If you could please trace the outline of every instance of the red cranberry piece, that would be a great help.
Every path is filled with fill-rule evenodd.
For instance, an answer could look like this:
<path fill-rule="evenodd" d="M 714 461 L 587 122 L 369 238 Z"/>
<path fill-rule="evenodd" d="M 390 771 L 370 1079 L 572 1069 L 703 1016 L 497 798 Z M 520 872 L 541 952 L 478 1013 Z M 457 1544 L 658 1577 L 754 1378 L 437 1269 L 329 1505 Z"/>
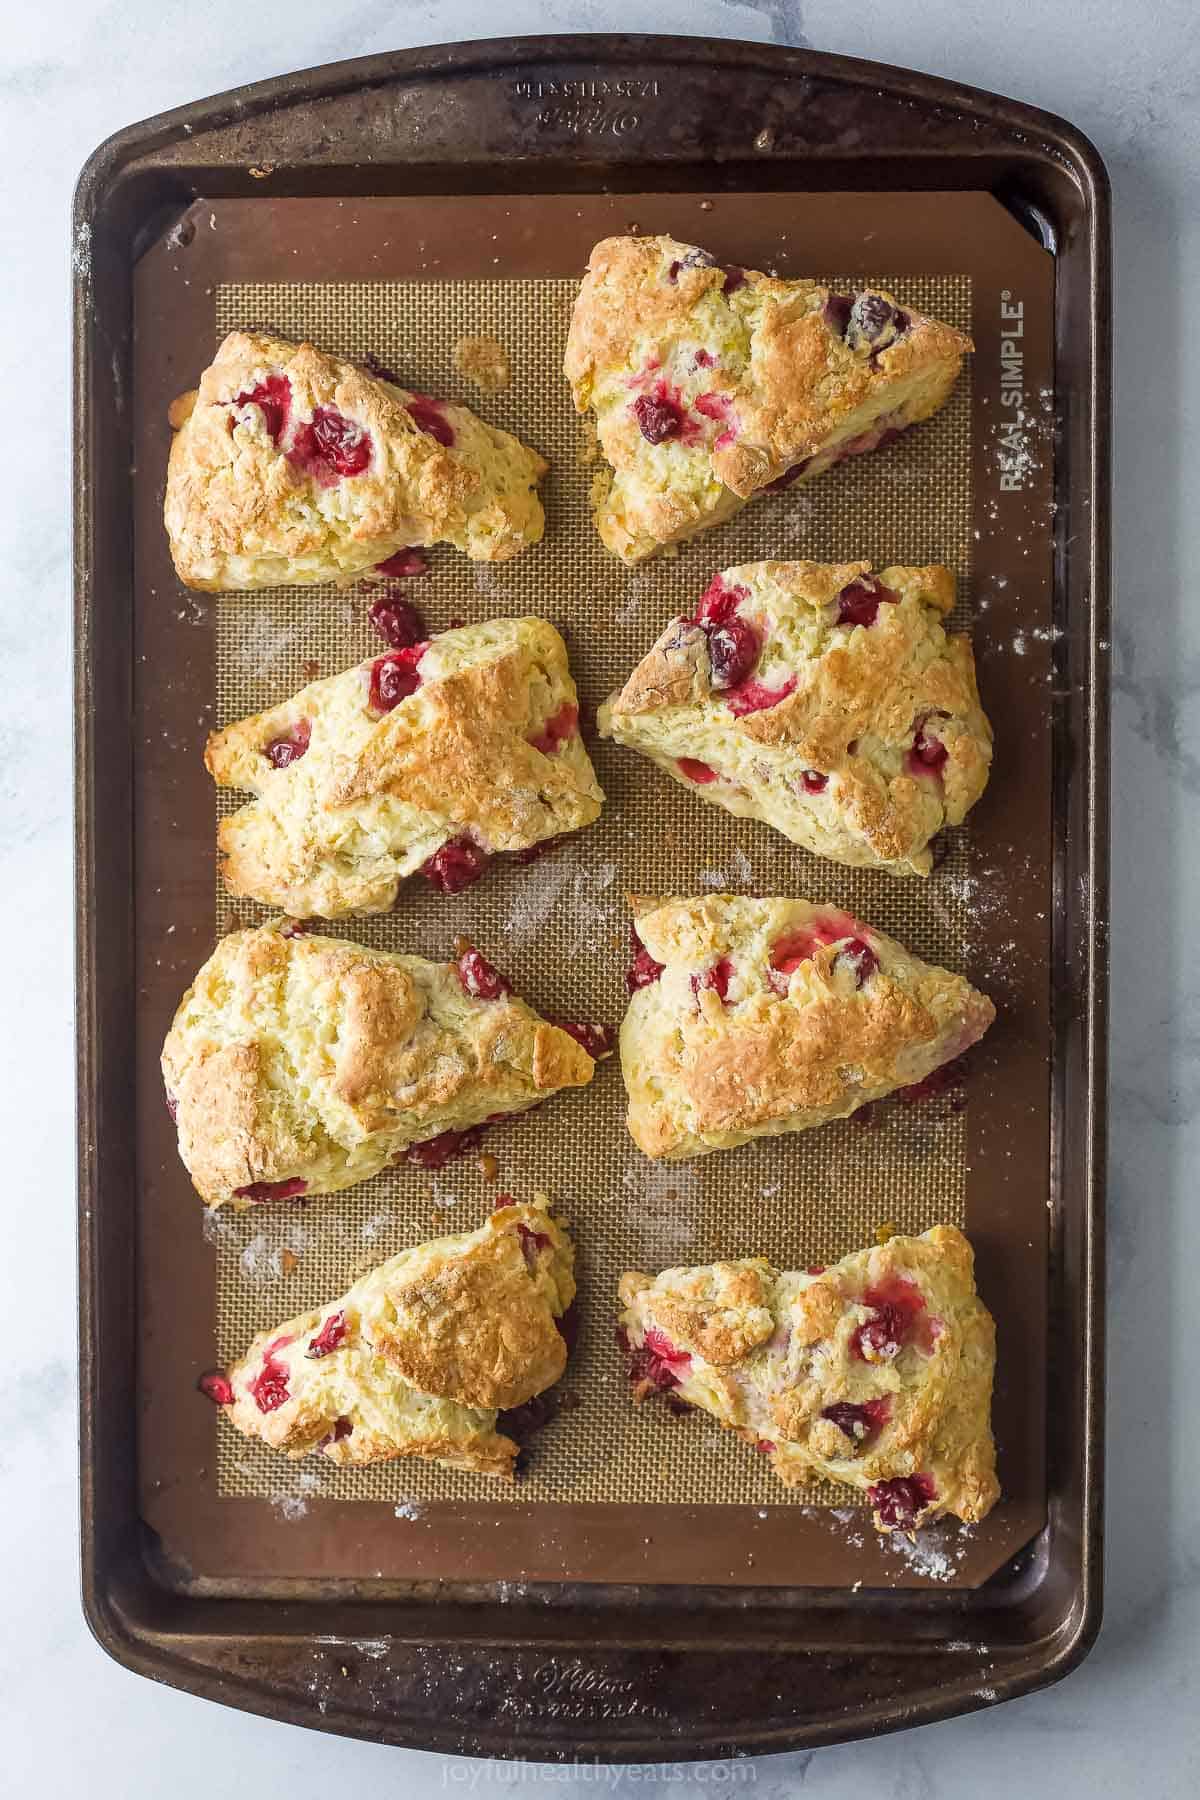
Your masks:
<path fill-rule="evenodd" d="M 667 277 L 670 282 L 675 283 L 681 270 L 702 267 L 712 268 L 718 266 L 715 259 L 710 253 L 699 248 L 690 248 L 683 258 L 672 261 L 668 268 Z"/>
<path fill-rule="evenodd" d="M 511 993 L 511 986 L 476 949 L 472 948 L 463 953 L 457 960 L 456 968 L 463 989 L 470 996 L 486 1000 L 496 1000 Z"/>
<path fill-rule="evenodd" d="M 940 773 L 949 757 L 947 747 L 939 738 L 926 732 L 925 728 L 930 718 L 944 718 L 950 716 L 940 711 L 922 717 L 916 725 L 912 749 L 909 755 L 909 767 L 911 773 Z"/>
<path fill-rule="evenodd" d="M 857 1444 L 863 1444 L 886 1424 L 890 1415 L 891 1405 L 890 1397 L 886 1396 L 862 1403 L 837 1402 L 822 1410 L 821 1417 L 832 1422 L 849 1438 Z"/>
<path fill-rule="evenodd" d="M 276 1340 L 267 1350 L 262 1369 L 252 1382 L 248 1383 L 248 1389 L 258 1408 L 264 1414 L 272 1412 L 282 1406 L 289 1399 L 289 1372 L 285 1364 L 275 1361 L 275 1352 L 293 1340 L 289 1337 Z"/>
<path fill-rule="evenodd" d="M 783 474 L 764 486 L 762 492 L 776 492 L 785 490 L 797 481 L 812 461 L 812 456 L 801 460 L 790 466 Z"/>
<path fill-rule="evenodd" d="M 464 890 L 480 878 L 491 859 L 490 853 L 465 836 L 448 841 L 421 866 L 420 873 L 443 893 L 454 894 Z"/>
<path fill-rule="evenodd" d="M 642 943 L 634 927 L 631 931 L 631 945 L 632 959 L 625 978 L 628 992 L 632 993 L 659 980 L 666 967 L 654 959 Z"/>
<path fill-rule="evenodd" d="M 827 1265 L 808 1265 L 805 1272 L 811 1276 L 818 1276 L 824 1273 Z"/>
<path fill-rule="evenodd" d="M 547 756 L 554 754 L 562 744 L 577 733 L 579 715 L 577 706 L 570 702 L 564 702 L 557 712 L 546 721 L 539 733 L 529 740 L 531 746 Z"/>
<path fill-rule="evenodd" d="M 828 776 L 818 771 L 809 769 L 802 772 L 801 780 L 804 791 L 810 794 L 820 794 L 826 790 L 828 783 Z"/>
<path fill-rule="evenodd" d="M 856 985 L 859 989 L 874 975 L 879 966 L 879 959 L 872 947 L 861 938 L 853 938 L 839 950 L 838 959 L 847 961 L 854 967 L 856 974 Z"/>
<path fill-rule="evenodd" d="M 302 718 L 292 729 L 289 734 L 270 741 L 263 752 L 274 768 L 283 769 L 302 758 L 309 748 L 311 735 L 311 721 Z"/>
<path fill-rule="evenodd" d="M 736 687 L 726 692 L 725 699 L 734 715 L 740 717 L 776 706 L 793 692 L 797 684 L 797 678 L 793 675 L 781 687 L 773 689 L 754 679 L 744 680 Z"/>
<path fill-rule="evenodd" d="M 837 599 L 838 610 L 836 623 L 854 626 L 860 625 L 869 627 L 875 623 L 881 603 L 898 604 L 898 596 L 878 582 L 857 580 L 842 590 Z"/>
<path fill-rule="evenodd" d="M 707 784 L 720 779 L 718 773 L 705 763 L 693 758 L 682 757 L 677 759 L 677 767 L 687 780 L 697 784 Z"/>
<path fill-rule="evenodd" d="M 410 547 L 399 550 L 383 562 L 376 565 L 376 572 L 395 579 L 415 578 L 429 573 L 429 563 L 422 550 L 415 547 Z"/>
<path fill-rule="evenodd" d="M 539 1250 L 550 1247 L 552 1240 L 548 1234 L 534 1230 L 519 1221 L 516 1227 L 520 1239 L 522 1251 L 530 1274 L 536 1271 Z"/>
<path fill-rule="evenodd" d="M 404 1153 L 407 1160 L 427 1170 L 441 1169 L 447 1162 L 465 1155 L 476 1149 L 484 1133 L 484 1126 L 480 1125 L 462 1131 L 448 1130 L 422 1142 L 409 1145 Z"/>
<path fill-rule="evenodd" d="M 698 414 L 715 422 L 722 422 L 728 419 L 732 403 L 729 394 L 709 392 L 697 396 L 693 403 L 694 409 Z"/>
<path fill-rule="evenodd" d="M 721 265 L 724 271 L 723 292 L 728 295 L 736 291 L 746 284 L 747 279 L 744 269 L 735 265 Z"/>
<path fill-rule="evenodd" d="M 823 308 L 823 319 L 829 330 L 836 336 L 845 338 L 854 302 L 851 296 L 838 293 L 830 293 Z"/>
<path fill-rule="evenodd" d="M 371 710 L 380 715 L 388 713 L 417 690 L 421 684 L 419 664 L 429 647 L 428 641 L 422 641 L 384 655 L 373 662 L 370 671 L 368 704 Z"/>
<path fill-rule="evenodd" d="M 927 1323 L 921 1316 L 925 1310 L 924 1298 L 914 1283 L 902 1277 L 894 1276 L 864 1292 L 863 1303 L 873 1309 L 873 1317 L 855 1330 L 851 1341 L 854 1354 L 864 1361 L 892 1361 L 909 1342 L 916 1342 L 920 1348 L 927 1349 L 932 1346 Z"/>
<path fill-rule="evenodd" d="M 201 1375 L 197 1382 L 198 1390 L 217 1405 L 224 1406 L 234 1404 L 234 1394 L 231 1382 L 223 1370 L 215 1369 Z"/>
<path fill-rule="evenodd" d="M 168 1090 L 164 1090 L 164 1096 L 166 1108 L 173 1123 L 177 1123 L 178 1117 L 178 1102 L 176 1097 Z"/>
<path fill-rule="evenodd" d="M 406 648 L 425 640 L 425 625 L 420 611 L 405 598 L 377 599 L 369 608 L 369 622 L 378 635 L 394 649 Z"/>
<path fill-rule="evenodd" d="M 715 359 L 708 350 L 702 347 L 696 351 L 693 361 L 694 368 L 709 368 L 715 366 Z"/>
<path fill-rule="evenodd" d="M 926 1506 L 937 1498 L 936 1486 L 931 1476 L 922 1474 L 910 1477 L 899 1477 L 873 1484 L 868 1489 L 868 1498 L 878 1513 L 882 1524 L 889 1528 L 910 1529 Z"/>
<path fill-rule="evenodd" d="M 304 1195 L 307 1190 L 307 1180 L 302 1178 L 291 1178 L 275 1182 L 256 1182 L 234 1190 L 235 1197 L 243 1198 L 259 1203 L 298 1197 Z"/>
<path fill-rule="evenodd" d="M 760 1454 L 767 1455 L 773 1454 L 777 1447 L 774 1441 L 762 1438 L 756 1439 L 755 1448 Z"/>
<path fill-rule="evenodd" d="M 652 445 L 656 445 L 680 435 L 683 427 L 683 416 L 679 407 L 669 399 L 642 395 L 633 404 L 633 411 L 643 437 Z"/>
<path fill-rule="evenodd" d="M 310 1340 L 306 1353 L 308 1358 L 321 1358 L 343 1347 L 348 1337 L 349 1329 L 344 1312 L 340 1311 L 330 1316 L 316 1336 Z"/>
<path fill-rule="evenodd" d="M 612 1054 L 617 1035 L 612 1027 L 599 1024 L 552 1019 L 552 1023 L 572 1037 L 595 1062 Z"/>
<path fill-rule="evenodd" d="M 725 623 L 709 628 L 707 635 L 712 684 L 715 689 L 723 690 L 734 688 L 744 681 L 757 660 L 760 649 L 758 633 L 749 622 L 735 615 Z"/>
<path fill-rule="evenodd" d="M 339 479 L 359 475 L 367 468 L 371 457 L 371 438 L 361 427 L 334 409 L 317 406 L 310 421 L 297 427 L 288 455 L 289 460 L 324 486 L 333 486 Z"/>
<path fill-rule="evenodd" d="M 284 375 L 272 375 L 252 389 L 237 395 L 235 405 L 254 404 L 261 410 L 267 431 L 277 448 L 286 429 L 290 410 L 291 398 L 290 384 Z"/>
<path fill-rule="evenodd" d="M 917 1103 L 936 1096 L 950 1089 L 960 1087 L 965 1080 L 968 1070 L 968 1063 L 966 1057 L 959 1057 L 941 1065 L 920 1081 L 898 1090 L 897 1097 L 905 1103 Z"/>
<path fill-rule="evenodd" d="M 749 598 L 749 589 L 742 584 L 726 585 L 722 575 L 716 574 L 699 602 L 691 622 L 706 628 L 727 624 L 735 615 L 740 604 Z"/>
<path fill-rule="evenodd" d="M 421 432 L 432 437 L 445 447 L 453 447 L 456 433 L 442 411 L 444 403 L 422 394 L 412 394 L 406 404 L 414 423 Z"/>
<path fill-rule="evenodd" d="M 323 1440 L 323 1444 L 334 1443 L 341 1441 L 351 1436 L 354 1428 L 352 1419 L 342 1416 L 336 1419 L 332 1430 L 327 1438 Z"/>
<path fill-rule="evenodd" d="M 648 1382 L 659 1390 L 669 1390 L 679 1385 L 678 1369 L 690 1365 L 690 1355 L 675 1348 L 658 1328 L 651 1326 L 646 1329 L 643 1346 L 636 1348 L 632 1347 L 623 1328 L 618 1328 L 617 1339 L 628 1360 L 628 1375 L 631 1385 L 636 1387 Z"/>
<path fill-rule="evenodd" d="M 724 957 L 701 975 L 696 975 L 691 978 L 691 988 L 693 993 L 698 995 L 703 988 L 715 991 L 722 1003 L 726 1003 L 729 984 L 734 971 L 730 958 Z"/>

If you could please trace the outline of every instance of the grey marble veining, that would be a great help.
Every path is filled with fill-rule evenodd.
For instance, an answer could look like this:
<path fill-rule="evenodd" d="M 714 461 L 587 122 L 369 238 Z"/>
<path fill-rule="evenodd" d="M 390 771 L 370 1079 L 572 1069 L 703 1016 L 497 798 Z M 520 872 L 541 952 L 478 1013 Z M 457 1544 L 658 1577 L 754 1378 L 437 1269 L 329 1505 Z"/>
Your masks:
<path fill-rule="evenodd" d="M 1200 353 L 1194 320 L 1200 284 L 1200 40 L 1189 0 L 1046 0 L 1033 12 L 1015 0 L 851 8 L 841 0 L 659 0 L 649 9 L 626 0 L 512 0 L 505 6 L 218 0 L 44 0 L 5 9 L 0 58 L 5 181 L 0 189 L 4 469 L 0 513 L 7 576 L 0 605 L 1 906 L 9 955 L 0 1103 L 8 1178 L 8 1249 L 0 1276 L 0 1540 L 7 1618 L 0 1649 L 0 1719 L 9 1792 L 53 1800 L 85 1791 L 101 1800 L 193 1800 L 237 1787 L 266 1799 L 364 1789 L 422 1799 L 443 1792 L 526 1792 L 544 1784 L 534 1769 L 519 1773 L 323 1738 L 208 1706 L 141 1681 L 110 1664 L 88 1638 L 78 1608 L 76 1575 L 70 892 L 69 578 L 66 521 L 68 200 L 76 169 L 103 135 L 143 115 L 286 69 L 420 42 L 555 30 L 656 30 L 771 39 L 903 63 L 1023 97 L 1076 121 L 1105 154 L 1114 181 L 1118 265 L 1115 674 L 1109 1556 L 1107 1624 L 1093 1657 L 1064 1686 L 972 1717 L 878 1742 L 755 1763 L 752 1790 L 766 1800 L 801 1794 L 935 1800 L 1190 1794 L 1197 1776 L 1197 1643 L 1200 1636 L 1200 1430 L 1193 1375 L 1200 1237 L 1200 966 L 1191 957 L 1188 921 L 1200 864 L 1200 516 L 1194 494 L 1200 450 Z M 662 1794 L 713 1787 L 694 1771 L 653 1783 Z M 645 1792 L 646 1777 L 612 1771 L 605 1791 Z"/>

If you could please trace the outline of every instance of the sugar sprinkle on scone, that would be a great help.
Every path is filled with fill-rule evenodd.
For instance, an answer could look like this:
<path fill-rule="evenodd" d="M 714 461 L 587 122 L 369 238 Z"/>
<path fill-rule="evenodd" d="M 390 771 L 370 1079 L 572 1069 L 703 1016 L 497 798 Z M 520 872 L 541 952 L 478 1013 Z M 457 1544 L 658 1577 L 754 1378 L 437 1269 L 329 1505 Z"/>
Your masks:
<path fill-rule="evenodd" d="M 866 1491 L 878 1530 L 913 1530 L 948 1513 L 971 1525 L 983 1519 L 999 1497 L 989 1413 L 995 1358 L 995 1323 L 975 1292 L 972 1246 L 956 1227 L 937 1226 L 919 1237 L 893 1235 L 886 1244 L 851 1254 L 832 1267 L 780 1273 L 763 1258 L 723 1261 L 706 1267 L 669 1269 L 654 1278 L 630 1271 L 620 1279 L 621 1325 L 636 1399 L 658 1391 L 709 1413 L 768 1457 L 775 1473 L 790 1487 L 823 1477 Z"/>
<path fill-rule="evenodd" d="M 233 1427 L 296 1460 L 317 1449 L 338 1466 L 363 1465 L 412 1455 L 454 1469 L 511 1479 L 519 1444 L 506 1433 L 506 1411 L 521 1406 L 557 1382 L 567 1362 L 567 1345 L 559 1324 L 575 1296 L 572 1243 L 544 1203 L 503 1205 L 476 1232 L 441 1238 L 402 1252 L 372 1270 L 335 1301 L 260 1334 L 234 1366 L 201 1377 L 201 1390 L 223 1408 Z"/>
<path fill-rule="evenodd" d="M 307 344 L 237 330 L 226 337 L 195 393 L 177 401 L 163 515 L 179 579 L 194 589 L 224 591 L 345 580 L 372 569 L 407 547 L 447 542 L 478 561 L 505 561 L 541 539 L 545 520 L 536 488 L 548 465 L 538 453 L 464 408 L 400 386 Z"/>
<path fill-rule="evenodd" d="M 627 978 L 631 998 L 620 1033 L 620 1055 L 628 1097 L 628 1129 L 638 1147 L 651 1158 L 684 1159 L 777 1134 L 811 1129 L 923 1079 L 980 1039 L 995 1017 L 993 1003 L 961 977 L 921 961 L 896 941 L 838 908 L 796 899 L 711 895 L 662 901 L 635 898 L 634 956 Z"/>
<path fill-rule="evenodd" d="M 493 855 L 522 851 L 593 822 L 604 800 L 580 733 L 578 701 L 562 638 L 548 621 L 531 617 L 485 621 L 390 651 L 340 674 L 316 681 L 283 703 L 210 736 L 205 761 L 218 785 L 253 792 L 256 799 L 220 822 L 218 838 L 227 889 L 302 918 L 383 912 L 394 907 L 401 882 L 418 871 L 443 891 L 457 892 L 480 876 Z"/>
<path fill-rule="evenodd" d="M 786 281 L 717 261 L 710 253 L 666 236 L 609 238 L 595 245 L 572 315 L 564 368 L 579 412 L 593 411 L 611 477 L 596 484 L 596 524 L 602 539 L 615 554 L 632 563 L 732 516 L 751 496 L 812 479 L 846 457 L 874 450 L 938 410 L 950 393 L 971 340 L 947 325 L 902 306 L 882 290 L 840 293 L 811 280 Z"/>
<path fill-rule="evenodd" d="M 161 1056 L 167 1101 L 177 1126 L 180 1155 L 207 1205 L 236 1205 L 335 1192 L 376 1174 L 410 1146 L 430 1146 L 447 1134 L 465 1132 L 497 1117 L 525 1111 L 560 1089 L 587 1086 L 595 1070 L 585 1028 L 553 1025 L 512 993 L 504 977 L 472 946 L 445 964 L 268 925 L 222 938 L 181 1001 Z"/>
<path fill-rule="evenodd" d="M 898 875 L 929 873 L 930 839 L 945 825 L 959 825 L 986 785 L 992 751 L 991 728 L 980 706 L 970 641 L 941 627 L 954 602 L 954 579 L 945 567 L 889 567 L 873 575 L 870 564 L 767 561 L 734 567 L 717 574 L 688 617 L 675 618 L 599 715 L 600 734 L 647 755 L 682 785 L 738 816 L 763 820 L 806 849 L 848 865 L 885 868 Z"/>

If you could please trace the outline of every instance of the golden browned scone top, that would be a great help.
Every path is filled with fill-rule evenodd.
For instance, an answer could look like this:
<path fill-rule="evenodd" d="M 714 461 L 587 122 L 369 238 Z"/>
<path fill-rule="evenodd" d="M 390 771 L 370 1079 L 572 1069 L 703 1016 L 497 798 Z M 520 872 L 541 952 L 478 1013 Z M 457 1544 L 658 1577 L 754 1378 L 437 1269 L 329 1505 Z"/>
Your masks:
<path fill-rule="evenodd" d="M 629 1271 L 620 1280 L 623 1326 L 637 1398 L 664 1388 L 677 1399 L 709 1412 L 769 1457 L 774 1470 L 789 1486 L 824 1477 L 866 1490 L 879 1528 L 910 1529 L 949 1513 L 970 1524 L 985 1518 L 999 1495 L 989 1417 L 996 1344 L 993 1321 L 975 1292 L 971 1245 L 956 1227 L 938 1226 L 918 1237 L 898 1236 L 825 1269 L 780 1273 L 762 1258 L 667 1270 L 655 1278 Z"/>

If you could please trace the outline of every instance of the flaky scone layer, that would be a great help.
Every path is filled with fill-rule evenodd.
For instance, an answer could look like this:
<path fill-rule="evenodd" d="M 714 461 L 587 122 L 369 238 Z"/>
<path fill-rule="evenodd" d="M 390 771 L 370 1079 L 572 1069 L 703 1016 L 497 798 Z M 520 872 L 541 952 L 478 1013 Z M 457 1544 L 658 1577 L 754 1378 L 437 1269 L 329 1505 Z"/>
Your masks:
<path fill-rule="evenodd" d="M 318 1448 L 334 1464 L 353 1466 L 414 1455 L 453 1468 L 511 1479 L 518 1444 L 498 1429 L 498 1412 L 522 1405 L 560 1379 L 568 1353 L 557 1323 L 574 1297 L 573 1246 L 544 1203 L 503 1205 L 476 1232 L 440 1238 L 394 1256 L 365 1275 L 335 1301 L 258 1335 L 245 1355 L 226 1372 L 227 1390 L 205 1383 L 237 1430 L 297 1459 Z"/>
<path fill-rule="evenodd" d="M 670 1269 L 655 1277 L 629 1272 L 620 1279 L 621 1314 L 638 1399 L 657 1389 L 711 1414 L 769 1457 L 774 1471 L 789 1486 L 823 1477 L 867 1491 L 877 1528 L 913 1528 L 949 1513 L 970 1524 L 985 1518 L 999 1496 L 989 1412 L 995 1359 L 995 1324 L 975 1292 L 972 1246 L 955 1227 L 938 1226 L 918 1237 L 898 1236 L 825 1269 L 780 1273 L 764 1259 L 726 1260 L 707 1267 Z"/>
<path fill-rule="evenodd" d="M 954 579 L 944 567 L 889 567 L 873 576 L 869 562 L 834 564 L 767 561 L 730 568 L 718 574 L 689 617 L 675 618 L 599 715 L 600 734 L 647 755 L 685 788 L 738 816 L 760 819 L 810 851 L 851 866 L 884 867 L 896 874 L 928 874 L 932 862 L 928 841 L 945 825 L 959 825 L 986 785 L 992 750 L 991 728 L 980 706 L 970 642 L 943 630 L 941 619 L 954 607 Z M 721 660 L 729 655 L 730 620 L 744 647 L 731 686 Z"/>
<path fill-rule="evenodd" d="M 408 547 L 448 542 L 478 561 L 506 560 L 540 540 L 545 522 L 536 486 L 548 466 L 540 455 L 460 406 L 436 400 L 372 376 L 351 362 L 277 338 L 237 330 L 226 337 L 196 391 L 175 404 L 164 518 L 178 577 L 190 587 L 205 590 L 241 590 L 349 579 Z"/>
<path fill-rule="evenodd" d="M 598 482 L 595 520 L 604 543 L 629 563 L 731 517 L 751 497 L 773 486 L 810 480 L 844 457 L 875 449 L 897 432 L 931 416 L 946 400 L 971 342 L 947 325 L 902 307 L 879 289 L 841 295 L 812 280 L 783 281 L 754 270 L 718 265 L 708 253 L 666 236 L 603 239 L 594 249 L 574 308 L 564 365 L 578 412 L 592 410 L 611 477 Z"/>
<path fill-rule="evenodd" d="M 458 962 L 438 963 L 323 936 L 291 935 L 271 925 L 224 937 L 185 994 L 164 1045 L 161 1068 L 175 1118 L 181 1156 L 206 1204 L 243 1206 L 277 1197 L 267 1190 L 282 1185 L 280 1198 L 337 1191 L 376 1174 L 406 1146 L 527 1109 L 561 1088 L 587 1086 L 596 1065 L 573 1038 L 505 990 L 483 999 L 479 971 L 494 974 L 473 950 Z"/>
<path fill-rule="evenodd" d="M 898 942 L 837 908 L 797 899 L 712 895 L 696 898 L 633 901 L 641 947 L 629 979 L 634 987 L 620 1033 L 620 1056 L 628 1097 L 627 1127 L 637 1146 L 649 1157 L 676 1160 L 740 1145 L 756 1138 L 812 1128 L 916 1082 L 981 1038 L 995 1016 L 992 1002 L 963 978 L 921 961 Z"/>
<path fill-rule="evenodd" d="M 303 919 L 391 911 L 401 884 L 447 843 L 464 838 L 487 854 L 519 850 L 593 822 L 604 801 L 578 727 L 577 697 L 561 635 L 547 621 L 532 617 L 489 621 L 441 633 L 418 655 L 402 651 L 420 685 L 388 712 L 371 703 L 396 656 L 392 652 L 310 685 L 278 706 L 210 736 L 205 761 L 218 786 L 249 790 L 258 797 L 219 824 L 218 839 L 226 888 Z M 271 760 L 276 747 L 285 747 L 281 767 Z"/>

